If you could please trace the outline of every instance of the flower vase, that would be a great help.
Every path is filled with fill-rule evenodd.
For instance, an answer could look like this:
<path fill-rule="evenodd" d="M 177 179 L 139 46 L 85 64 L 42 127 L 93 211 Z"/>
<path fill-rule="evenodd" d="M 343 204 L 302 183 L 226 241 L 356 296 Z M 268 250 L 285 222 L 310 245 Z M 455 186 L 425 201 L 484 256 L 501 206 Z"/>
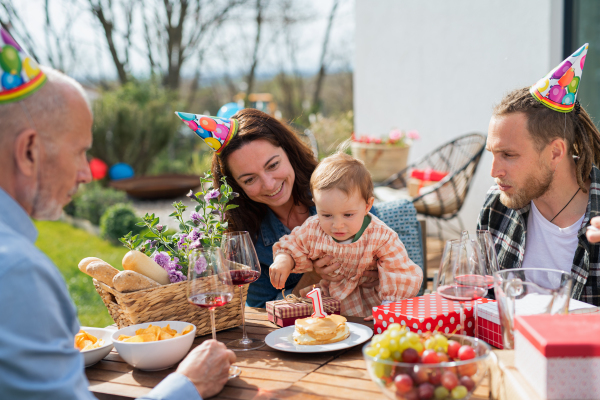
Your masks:
<path fill-rule="evenodd" d="M 385 144 L 369 143 L 358 142 L 352 141 L 351 146 L 352 156 L 363 161 L 370 173 L 374 182 L 382 182 L 394 174 L 406 168 L 407 165 L 410 146 L 401 146 Z"/>

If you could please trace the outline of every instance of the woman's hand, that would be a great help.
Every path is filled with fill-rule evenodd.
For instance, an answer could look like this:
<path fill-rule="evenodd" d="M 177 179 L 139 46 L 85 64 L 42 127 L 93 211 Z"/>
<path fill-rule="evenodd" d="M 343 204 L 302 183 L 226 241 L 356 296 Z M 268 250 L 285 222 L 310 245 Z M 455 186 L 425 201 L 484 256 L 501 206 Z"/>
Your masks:
<path fill-rule="evenodd" d="M 591 224 L 588 228 L 586 234 L 587 238 L 590 243 L 596 243 L 600 242 L 600 217 L 595 217 L 591 219 L 590 224 Z"/>
<path fill-rule="evenodd" d="M 313 267 L 315 272 L 323 279 L 334 282 L 340 281 L 345 278 L 340 275 L 336 276 L 332 275 L 339 267 L 340 269 L 340 264 L 336 262 L 336 263 L 331 264 L 333 257 L 329 255 L 327 255 L 319 259 L 313 261 Z"/>

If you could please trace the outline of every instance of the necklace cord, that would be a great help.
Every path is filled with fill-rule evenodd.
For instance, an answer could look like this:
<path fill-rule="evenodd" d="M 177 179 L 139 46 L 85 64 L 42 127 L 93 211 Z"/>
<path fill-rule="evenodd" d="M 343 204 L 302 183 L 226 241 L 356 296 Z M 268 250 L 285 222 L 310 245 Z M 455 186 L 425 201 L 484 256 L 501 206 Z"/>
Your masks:
<path fill-rule="evenodd" d="M 550 222 L 552 222 L 567 206 L 571 203 L 574 198 L 579 192 L 581 189 L 581 187 L 578 188 L 578 189 L 569 201 L 554 217 Z"/>

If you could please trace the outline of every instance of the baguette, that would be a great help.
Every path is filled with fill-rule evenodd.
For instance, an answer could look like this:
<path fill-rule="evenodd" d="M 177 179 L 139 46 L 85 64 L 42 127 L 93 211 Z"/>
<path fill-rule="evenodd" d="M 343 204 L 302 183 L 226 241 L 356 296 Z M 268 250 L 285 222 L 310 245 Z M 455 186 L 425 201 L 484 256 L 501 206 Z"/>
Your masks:
<path fill-rule="evenodd" d="M 166 285 L 171 283 L 167 272 L 153 260 L 142 252 L 136 250 L 132 250 L 126 253 L 122 261 L 123 270 L 129 270 L 137 272 L 157 282 L 162 285 Z"/>
<path fill-rule="evenodd" d="M 103 261 L 94 261 L 89 263 L 86 269 L 86 273 L 91 276 L 95 279 L 113 288 L 113 280 L 114 276 L 118 274 L 119 270 L 116 269 L 109 264 Z"/>
<path fill-rule="evenodd" d="M 146 276 L 131 270 L 124 270 L 115 275 L 113 279 L 113 287 L 117 290 L 121 292 L 130 292 L 147 289 L 160 286 L 159 283 Z"/>
<path fill-rule="evenodd" d="M 101 261 L 103 262 L 104 261 L 96 257 L 88 257 L 83 259 L 79 262 L 78 267 L 82 273 L 87 273 L 86 270 L 87 266 L 92 262 L 97 261 Z"/>

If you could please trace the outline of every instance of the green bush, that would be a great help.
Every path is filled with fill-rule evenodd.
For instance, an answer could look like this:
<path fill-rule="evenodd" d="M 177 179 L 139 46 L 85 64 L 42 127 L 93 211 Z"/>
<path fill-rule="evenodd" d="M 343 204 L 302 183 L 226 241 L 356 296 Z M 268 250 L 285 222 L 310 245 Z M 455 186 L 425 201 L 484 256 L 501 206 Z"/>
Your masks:
<path fill-rule="evenodd" d="M 132 231 L 134 235 L 139 233 L 143 228 L 136 225 L 140 220 L 135 214 L 134 210 L 130 205 L 123 203 L 119 203 L 108 208 L 102 216 L 100 220 L 100 227 L 101 237 L 116 243 L 120 243 L 118 239 Z"/>
<path fill-rule="evenodd" d="M 97 182 L 92 182 L 85 187 L 73 200 L 74 206 L 74 216 L 80 218 L 86 219 L 95 225 L 99 225 L 101 217 L 110 206 L 120 203 L 127 203 L 127 196 L 124 192 L 109 188 L 104 188 Z"/>

